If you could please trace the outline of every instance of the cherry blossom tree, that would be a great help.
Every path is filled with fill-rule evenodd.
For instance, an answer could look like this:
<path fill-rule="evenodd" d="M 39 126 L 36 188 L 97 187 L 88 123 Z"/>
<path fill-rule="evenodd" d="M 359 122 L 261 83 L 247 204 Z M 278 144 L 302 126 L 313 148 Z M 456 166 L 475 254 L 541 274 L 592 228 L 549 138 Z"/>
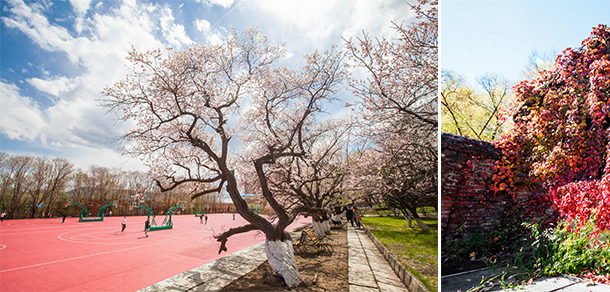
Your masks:
<path fill-rule="evenodd" d="M 286 209 L 295 214 L 301 213 L 313 218 L 314 230 L 318 236 L 323 237 L 326 231 L 330 231 L 330 227 L 328 214 L 331 206 L 344 198 L 344 194 L 350 187 L 346 180 L 350 173 L 350 168 L 347 151 L 352 123 L 346 118 L 336 119 L 330 118 L 312 125 L 312 129 L 307 132 L 307 136 L 303 138 L 303 155 L 282 159 L 267 169 L 267 181 L 272 192 L 277 194 L 277 198 Z M 252 179 L 256 173 L 244 173 L 244 182 L 252 182 L 244 188 L 261 192 L 259 181 Z M 249 157 L 250 153 L 244 153 L 244 157 Z M 246 163 L 249 158 L 245 158 Z"/>
<path fill-rule="evenodd" d="M 419 140 L 414 138 L 425 132 L 416 131 L 409 136 L 413 139 L 405 141 L 403 137 L 394 138 L 388 137 L 388 143 L 378 143 L 378 147 L 365 149 L 357 161 L 359 176 L 362 180 L 360 184 L 361 192 L 367 195 L 369 201 L 383 202 L 388 206 L 399 209 L 405 218 L 414 218 L 419 227 L 424 231 L 429 231 L 428 226 L 422 221 L 417 212 L 417 208 L 427 206 L 436 206 L 438 201 L 437 186 L 437 158 L 436 137 L 432 135 L 424 136 L 419 136 Z"/>
<path fill-rule="evenodd" d="M 363 100 L 361 104 L 367 111 L 365 117 L 376 121 L 381 120 L 399 121 L 403 123 L 410 122 L 410 128 L 414 123 L 429 127 L 437 127 L 437 122 L 438 51 L 437 41 L 438 35 L 438 16 L 437 12 L 438 1 L 432 0 L 419 0 L 417 6 L 412 6 L 412 10 L 416 13 L 416 20 L 405 27 L 392 22 L 392 26 L 399 36 L 396 42 L 385 38 L 372 40 L 364 31 L 361 39 L 346 41 L 346 47 L 355 66 L 364 69 L 367 79 L 350 79 L 350 85 L 353 92 Z"/>
<path fill-rule="evenodd" d="M 346 47 L 354 66 L 363 70 L 366 77 L 350 79 L 350 86 L 354 94 L 362 99 L 358 104 L 363 116 L 360 133 L 372 142 L 368 149 L 362 149 L 362 153 L 371 152 L 367 160 L 362 162 L 362 177 L 369 186 L 369 192 L 378 193 L 385 202 L 396 206 L 417 216 L 416 208 L 425 205 L 437 205 L 432 201 L 437 201 L 437 134 L 438 124 L 437 113 L 438 63 L 438 16 L 437 12 L 438 1 L 430 0 L 419 0 L 417 4 L 411 6 L 416 15 L 415 20 L 405 26 L 392 22 L 392 26 L 398 35 L 397 40 L 390 40 L 385 38 L 372 40 L 365 32 L 362 38 L 346 41 Z M 418 222 L 422 229 L 428 229 L 423 222 Z"/>
<path fill-rule="evenodd" d="M 127 58 L 133 66 L 130 74 L 123 80 L 103 90 L 104 104 L 124 121 L 134 122 L 134 126 L 125 136 L 124 154 L 141 157 L 147 164 L 159 187 L 165 192 L 186 184 L 194 185 L 193 198 L 218 192 L 224 187 L 230 196 L 238 212 L 249 224 L 230 229 L 216 237 L 220 244 L 219 252 L 226 251 L 228 238 L 233 235 L 254 230 L 261 230 L 266 236 L 265 249 L 271 267 L 283 277 L 288 287 L 296 287 L 301 281 L 294 258 L 291 237 L 284 231 L 297 215 L 288 211 L 278 200 L 269 183 L 268 169 L 281 160 L 306 155 L 304 143 L 311 123 L 322 110 L 326 102 L 333 97 L 335 88 L 341 83 L 345 75 L 341 54 L 332 49 L 321 53 L 317 52 L 304 56 L 306 64 L 300 70 L 278 65 L 278 60 L 286 54 L 282 47 L 270 44 L 268 38 L 255 29 L 251 28 L 238 35 L 234 30 L 223 43 L 208 47 L 201 44 L 192 45 L 183 51 L 168 50 L 167 57 L 159 50 L 142 53 L 133 50 Z M 236 176 L 243 166 L 230 150 L 234 145 L 252 153 L 247 167 L 254 169 L 263 196 L 278 217 L 272 222 L 252 212 L 240 193 Z M 248 133 L 240 132 L 240 125 L 248 125 Z"/>

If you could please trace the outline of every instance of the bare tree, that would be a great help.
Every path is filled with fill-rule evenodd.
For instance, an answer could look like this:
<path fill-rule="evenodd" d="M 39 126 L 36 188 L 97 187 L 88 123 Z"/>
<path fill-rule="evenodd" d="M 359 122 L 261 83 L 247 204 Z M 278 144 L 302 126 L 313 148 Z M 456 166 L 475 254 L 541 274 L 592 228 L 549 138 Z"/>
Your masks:
<path fill-rule="evenodd" d="M 37 157 L 33 159 L 32 168 L 32 184 L 28 191 L 31 197 L 31 201 L 30 218 L 36 218 L 36 213 L 40 205 L 46 205 L 44 210 L 46 216 L 49 216 L 54 202 L 54 199 L 58 193 L 64 190 L 68 177 L 72 171 L 72 164 L 65 159 L 59 158 L 51 159 L 44 157 Z"/>
<path fill-rule="evenodd" d="M 47 180 L 45 190 L 43 194 L 42 202 L 46 202 L 45 214 L 50 217 L 53 211 L 54 213 L 54 207 L 56 199 L 59 197 L 60 193 L 64 192 L 69 182 L 69 178 L 71 174 L 74 170 L 73 164 L 67 160 L 63 158 L 55 158 L 50 161 L 51 167 Z"/>
<path fill-rule="evenodd" d="M 505 79 L 493 74 L 488 74 L 482 77 L 477 80 L 484 92 L 480 92 L 466 85 L 462 77 L 448 70 L 444 70 L 442 75 L 443 77 L 441 93 L 441 100 L 443 120 L 442 128 L 443 132 L 451 133 L 486 141 L 494 141 L 502 132 L 504 128 L 508 126 L 507 121 L 508 114 L 513 98 L 510 93 L 511 84 Z"/>
<path fill-rule="evenodd" d="M 33 159 L 27 156 L 15 156 L 10 158 L 9 165 L 10 171 L 13 175 L 10 181 L 10 186 L 12 190 L 12 196 L 9 207 L 9 217 L 14 218 L 16 212 L 19 217 L 22 210 L 23 197 L 30 187 L 32 183 L 31 175 Z"/>

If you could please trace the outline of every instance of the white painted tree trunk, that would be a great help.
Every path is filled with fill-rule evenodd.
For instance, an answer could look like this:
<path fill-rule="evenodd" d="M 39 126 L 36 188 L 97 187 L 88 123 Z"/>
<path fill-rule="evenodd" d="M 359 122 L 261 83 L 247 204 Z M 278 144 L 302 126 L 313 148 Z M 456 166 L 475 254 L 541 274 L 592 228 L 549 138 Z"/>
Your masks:
<path fill-rule="evenodd" d="M 313 221 L 312 225 L 313 227 L 314 233 L 315 233 L 317 237 L 322 238 L 326 237 L 321 223 L 319 222 Z"/>
<path fill-rule="evenodd" d="M 324 232 L 326 235 L 330 235 L 331 231 L 330 233 L 330 220 L 324 220 L 323 223 L 323 228 Z"/>
<path fill-rule="evenodd" d="M 283 242 L 278 240 L 279 241 L 265 241 L 265 251 L 270 265 L 273 270 L 284 278 L 285 282 L 289 288 L 293 288 L 299 285 L 302 280 L 296 264 L 292 242 L 288 240 Z"/>

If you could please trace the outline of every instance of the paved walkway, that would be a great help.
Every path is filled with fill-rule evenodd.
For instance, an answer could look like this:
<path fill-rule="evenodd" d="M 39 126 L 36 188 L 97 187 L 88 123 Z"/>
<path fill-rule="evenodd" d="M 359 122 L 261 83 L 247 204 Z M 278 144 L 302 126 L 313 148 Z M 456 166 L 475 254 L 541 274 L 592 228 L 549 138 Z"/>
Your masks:
<path fill-rule="evenodd" d="M 481 291 L 485 292 L 490 291 L 503 291 L 503 287 L 497 281 L 493 281 L 495 285 L 491 287 L 489 284 L 481 285 L 487 279 L 500 279 L 503 270 L 497 270 L 479 269 L 475 270 L 441 277 L 441 292 L 470 291 L 477 287 L 481 287 Z M 596 292 L 610 292 L 610 286 L 602 284 L 593 284 L 576 277 L 568 276 L 562 276 L 558 277 L 543 277 L 535 280 L 532 284 L 519 286 L 519 289 L 507 290 L 518 292 L 545 292 L 549 291 L 560 292 L 577 292 L 581 291 Z"/>
<path fill-rule="evenodd" d="M 404 285 L 399 279 L 386 260 L 370 238 L 366 234 L 364 230 L 355 229 L 350 226 L 348 229 L 348 263 L 349 275 L 348 279 L 350 292 L 397 291 L 408 291 Z"/>
<path fill-rule="evenodd" d="M 233 281 L 253 270 L 267 260 L 263 242 L 185 272 L 140 290 L 138 292 L 169 291 L 219 291 Z M 348 264 L 349 274 L 348 279 L 350 292 L 369 291 L 408 291 L 396 275 L 372 241 L 363 231 L 348 227 Z M 300 237 L 300 232 L 291 233 L 294 239 Z"/>

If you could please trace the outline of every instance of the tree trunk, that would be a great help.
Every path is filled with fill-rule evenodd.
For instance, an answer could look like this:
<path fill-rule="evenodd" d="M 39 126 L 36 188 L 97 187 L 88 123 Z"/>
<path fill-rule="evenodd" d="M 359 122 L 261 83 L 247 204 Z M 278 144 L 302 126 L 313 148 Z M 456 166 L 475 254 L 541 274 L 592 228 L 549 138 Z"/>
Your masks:
<path fill-rule="evenodd" d="M 412 207 L 408 207 L 408 209 L 420 228 L 425 232 L 429 232 L 430 230 L 430 228 L 422 221 L 417 212 L 416 208 Z"/>
<path fill-rule="evenodd" d="M 270 265 L 273 270 L 284 278 L 285 282 L 289 288 L 293 288 L 299 285 L 302 280 L 295 261 L 292 243 L 290 240 L 280 241 L 281 240 L 273 241 L 266 240 L 265 245 L 265 251 Z"/>
<path fill-rule="evenodd" d="M 430 228 L 419 218 L 415 218 L 415 220 L 420 228 L 425 232 L 429 232 L 430 230 Z"/>
<path fill-rule="evenodd" d="M 408 223 L 408 227 L 411 228 L 412 228 L 412 217 L 408 211 L 404 210 L 403 209 L 402 214 L 403 216 Z"/>
<path fill-rule="evenodd" d="M 323 223 L 323 228 L 324 232 L 326 235 L 330 235 L 331 231 L 330 233 L 330 222 L 329 220 L 325 220 L 321 223 Z"/>
<path fill-rule="evenodd" d="M 317 237 L 321 238 L 325 237 L 325 234 L 321 222 L 317 222 L 312 216 L 312 223 L 313 229 Z"/>

